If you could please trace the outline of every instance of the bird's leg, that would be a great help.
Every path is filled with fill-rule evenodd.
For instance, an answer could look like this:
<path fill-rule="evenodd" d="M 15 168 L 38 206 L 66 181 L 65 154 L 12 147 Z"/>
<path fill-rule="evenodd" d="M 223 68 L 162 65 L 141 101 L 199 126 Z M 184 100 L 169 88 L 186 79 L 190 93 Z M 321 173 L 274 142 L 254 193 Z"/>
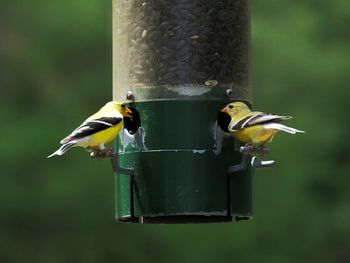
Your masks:
<path fill-rule="evenodd" d="M 261 145 L 260 146 L 259 148 L 255 148 L 252 144 L 251 142 L 247 143 L 243 146 L 240 148 L 240 152 L 244 154 L 255 156 L 259 156 L 257 155 L 263 156 L 269 153 L 269 149 L 266 146 L 267 143 L 266 142 Z"/>
<path fill-rule="evenodd" d="M 105 154 L 107 158 L 112 158 L 113 156 L 113 148 L 109 148 L 105 150 Z"/>
<path fill-rule="evenodd" d="M 90 154 L 90 157 L 93 159 L 109 159 L 113 157 L 113 149 L 111 148 L 106 148 L 104 144 L 100 144 L 99 146 L 99 150 L 92 150 Z"/>
<path fill-rule="evenodd" d="M 263 155 L 261 156 L 268 154 L 269 152 L 269 148 L 265 145 L 267 144 L 266 142 L 264 143 L 259 146 L 260 154 L 261 155 Z"/>
<path fill-rule="evenodd" d="M 252 142 L 247 142 L 249 143 L 246 143 L 244 147 L 249 150 L 255 149 L 254 148 L 252 144 Z"/>
<path fill-rule="evenodd" d="M 247 143 L 243 146 L 240 147 L 239 151 L 244 154 L 253 155 L 254 148 L 252 144 L 252 142 L 249 142 Z"/>
<path fill-rule="evenodd" d="M 106 158 L 110 158 L 113 157 L 113 148 L 106 148 L 104 144 L 100 144 L 101 153 L 105 153 L 104 154 Z"/>
<path fill-rule="evenodd" d="M 113 149 L 107 149 L 104 151 L 93 151 L 90 153 L 90 157 L 93 159 L 109 159 L 113 157 Z"/>

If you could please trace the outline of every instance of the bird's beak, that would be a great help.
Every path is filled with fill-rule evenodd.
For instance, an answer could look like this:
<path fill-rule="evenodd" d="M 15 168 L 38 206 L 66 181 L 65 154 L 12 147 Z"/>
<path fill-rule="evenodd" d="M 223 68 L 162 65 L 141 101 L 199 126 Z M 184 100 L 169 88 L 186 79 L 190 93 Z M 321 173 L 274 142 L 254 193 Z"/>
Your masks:
<path fill-rule="evenodd" d="M 219 111 L 226 113 L 227 113 L 227 107 L 224 107 L 224 108 Z"/>
<path fill-rule="evenodd" d="M 127 117 L 132 118 L 132 112 L 129 108 L 125 106 L 123 114 L 124 117 Z"/>

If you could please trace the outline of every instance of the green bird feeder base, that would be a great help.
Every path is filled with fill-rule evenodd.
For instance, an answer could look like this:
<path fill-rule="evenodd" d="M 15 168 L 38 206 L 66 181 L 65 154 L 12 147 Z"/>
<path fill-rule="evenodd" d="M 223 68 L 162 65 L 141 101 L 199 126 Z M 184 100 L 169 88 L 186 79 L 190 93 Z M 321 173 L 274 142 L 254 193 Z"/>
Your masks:
<path fill-rule="evenodd" d="M 229 172 L 229 167 L 238 166 L 243 162 L 243 158 L 250 158 L 239 153 L 239 145 L 234 138 L 224 131 L 228 124 L 227 116 L 218 114 L 219 110 L 230 101 L 224 100 L 163 100 L 131 103 L 129 107 L 133 108 L 135 119 L 131 122 L 125 121 L 125 128 L 116 143 L 117 155 L 114 160 L 116 192 L 116 220 L 124 222 L 160 223 L 193 223 L 226 222 L 251 218 L 252 211 L 251 206 L 252 179 L 251 170 L 248 166 L 233 172 Z"/>

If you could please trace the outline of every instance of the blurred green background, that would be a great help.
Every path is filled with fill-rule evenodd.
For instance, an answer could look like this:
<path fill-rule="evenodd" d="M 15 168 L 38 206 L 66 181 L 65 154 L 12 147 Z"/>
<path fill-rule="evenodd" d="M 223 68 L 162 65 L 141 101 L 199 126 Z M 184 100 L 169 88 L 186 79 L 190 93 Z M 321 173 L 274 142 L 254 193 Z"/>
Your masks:
<path fill-rule="evenodd" d="M 45 159 L 47 155 L 57 148 L 58 141 L 90 114 L 112 98 L 111 54 L 111 0 L 69 0 L 54 1 L 34 0 L 27 2 L 13 0 L 0 2 L 0 114 L 1 118 L 0 183 L 0 263 L 47 262 L 159 262 L 270 262 L 350 262 L 350 159 L 349 130 L 350 67 L 349 44 L 350 4 L 348 0 L 317 0 L 252 1 L 252 58 L 254 100 L 255 108 L 270 112 L 295 116 L 290 125 L 307 131 L 306 135 L 290 136 L 281 133 L 272 144 L 270 157 L 278 162 L 276 168 L 257 171 L 254 181 L 254 220 L 228 224 L 196 225 L 141 225 L 119 224 L 114 221 L 114 180 L 109 161 L 91 161 L 81 148 L 72 151 L 60 158 Z"/>

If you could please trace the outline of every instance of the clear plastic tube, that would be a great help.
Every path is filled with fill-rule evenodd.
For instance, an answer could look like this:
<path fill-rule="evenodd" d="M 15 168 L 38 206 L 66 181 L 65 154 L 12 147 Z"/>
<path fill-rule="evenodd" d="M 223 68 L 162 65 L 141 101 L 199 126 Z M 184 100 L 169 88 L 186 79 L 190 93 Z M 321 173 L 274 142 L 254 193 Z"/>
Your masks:
<path fill-rule="evenodd" d="M 249 0 L 244 0 L 113 0 L 113 76 L 114 98 L 124 100 L 127 92 L 136 88 L 190 87 L 194 88 L 204 86 L 241 89 L 246 94 L 250 89 L 250 31 Z"/>

